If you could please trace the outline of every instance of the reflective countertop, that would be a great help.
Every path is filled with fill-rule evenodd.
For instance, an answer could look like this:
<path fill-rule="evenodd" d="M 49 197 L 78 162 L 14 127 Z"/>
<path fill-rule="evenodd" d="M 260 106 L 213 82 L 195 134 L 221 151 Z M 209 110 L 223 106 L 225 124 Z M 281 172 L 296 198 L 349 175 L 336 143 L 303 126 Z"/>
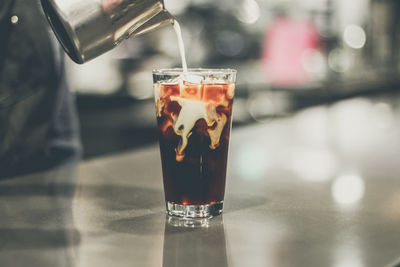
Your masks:
<path fill-rule="evenodd" d="M 229 157 L 224 214 L 209 220 L 197 221 L 195 225 L 166 216 L 163 195 L 159 150 L 157 144 L 79 163 L 70 163 L 49 171 L 18 177 L 0 180 L 0 266 L 71 266 L 75 267 L 136 266 L 326 266 L 338 267 L 395 266 L 400 260 L 400 121 L 399 97 L 355 98 L 330 105 L 307 109 L 292 116 L 233 129 Z"/>

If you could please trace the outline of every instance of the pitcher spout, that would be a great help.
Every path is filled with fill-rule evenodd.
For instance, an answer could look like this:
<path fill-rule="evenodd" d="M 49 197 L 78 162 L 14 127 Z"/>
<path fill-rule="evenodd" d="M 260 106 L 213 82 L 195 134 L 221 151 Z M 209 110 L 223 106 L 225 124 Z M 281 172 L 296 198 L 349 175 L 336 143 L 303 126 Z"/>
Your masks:
<path fill-rule="evenodd" d="M 175 20 L 173 16 L 166 10 L 163 10 L 139 27 L 134 30 L 132 34 L 132 36 L 137 36 L 148 32 L 154 29 L 157 29 L 165 25 L 173 24 Z"/>

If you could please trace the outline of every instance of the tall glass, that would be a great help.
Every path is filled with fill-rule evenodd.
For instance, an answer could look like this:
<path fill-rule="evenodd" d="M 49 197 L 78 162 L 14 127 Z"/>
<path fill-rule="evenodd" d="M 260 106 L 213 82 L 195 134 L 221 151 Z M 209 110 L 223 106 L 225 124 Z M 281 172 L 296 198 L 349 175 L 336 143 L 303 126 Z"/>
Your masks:
<path fill-rule="evenodd" d="M 231 69 L 190 69 L 185 73 L 180 69 L 162 69 L 153 71 L 155 98 L 164 187 L 166 206 L 168 214 L 188 218 L 212 217 L 221 213 L 223 208 L 229 140 L 232 120 L 232 110 L 235 87 L 236 71 Z"/>

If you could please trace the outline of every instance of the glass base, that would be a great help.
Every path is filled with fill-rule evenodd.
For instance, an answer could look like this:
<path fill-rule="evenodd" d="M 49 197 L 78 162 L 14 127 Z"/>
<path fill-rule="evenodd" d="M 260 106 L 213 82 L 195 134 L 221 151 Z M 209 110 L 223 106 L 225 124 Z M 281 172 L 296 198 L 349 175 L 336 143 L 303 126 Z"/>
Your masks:
<path fill-rule="evenodd" d="M 168 215 L 176 216 L 184 218 L 209 218 L 218 215 L 222 213 L 223 206 L 223 202 L 222 201 L 217 203 L 204 205 L 185 205 L 177 204 L 167 201 L 166 206 Z"/>

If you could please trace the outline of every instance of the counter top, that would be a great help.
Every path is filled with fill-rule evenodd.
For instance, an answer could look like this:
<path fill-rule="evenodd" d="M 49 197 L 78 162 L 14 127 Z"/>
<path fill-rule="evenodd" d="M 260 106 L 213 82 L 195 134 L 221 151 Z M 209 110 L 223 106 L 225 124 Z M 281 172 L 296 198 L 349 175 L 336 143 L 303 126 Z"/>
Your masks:
<path fill-rule="evenodd" d="M 378 99 L 356 98 L 328 106 L 311 108 L 292 116 L 232 130 L 224 213 L 212 219 L 199 221 L 194 225 L 166 216 L 165 212 L 158 144 L 84 162 L 69 163 L 49 171 L 8 179 L 0 180 L 0 266 L 72 266 L 76 267 L 131 266 L 323 266 L 341 267 L 394 266 L 400 261 L 400 163 L 400 138 L 399 109 L 391 97 Z"/>

